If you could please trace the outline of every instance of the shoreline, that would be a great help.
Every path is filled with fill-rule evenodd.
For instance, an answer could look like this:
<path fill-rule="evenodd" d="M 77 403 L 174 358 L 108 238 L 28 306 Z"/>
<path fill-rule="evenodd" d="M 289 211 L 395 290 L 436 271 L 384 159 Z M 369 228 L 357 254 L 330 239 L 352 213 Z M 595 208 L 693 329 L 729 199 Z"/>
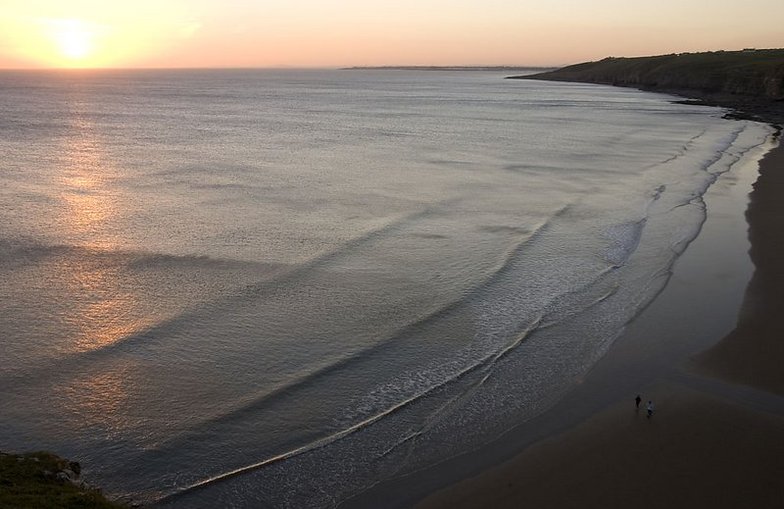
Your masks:
<path fill-rule="evenodd" d="M 767 349 L 784 330 L 775 317 L 776 304 L 781 302 L 782 286 L 760 284 L 769 277 L 769 268 L 759 260 L 780 258 L 784 250 L 782 243 L 764 243 L 766 234 L 781 224 L 784 208 L 775 198 L 784 194 L 784 144 L 771 149 L 760 162 L 759 176 L 749 197 L 748 213 L 752 258 L 756 267 L 741 304 L 738 326 L 721 340 L 696 354 L 682 351 L 676 363 L 663 358 L 658 373 L 640 389 L 645 400 L 652 397 L 658 408 L 650 421 L 633 409 L 633 391 L 564 431 L 540 440 L 507 461 L 429 495 L 416 506 L 420 509 L 475 507 L 482 503 L 497 507 L 598 506 L 621 507 L 776 507 L 784 495 L 781 479 L 784 472 L 784 447 L 781 436 L 784 429 L 784 400 L 781 388 L 781 371 L 766 369 L 762 375 L 748 368 L 761 364 L 780 367 L 784 359 L 780 346 L 778 352 Z M 630 336 L 641 335 L 650 326 L 634 323 L 607 356 L 610 363 L 628 360 L 623 351 L 639 347 Z M 753 343 L 746 341 L 761 329 L 769 334 Z M 776 210 L 773 222 L 761 213 Z M 647 310 L 639 320 L 646 321 Z"/>
<path fill-rule="evenodd" d="M 764 168 L 754 186 L 753 197 L 746 212 L 748 222 L 751 247 L 749 254 L 756 268 L 747 290 L 736 328 L 716 345 L 698 355 L 694 361 L 694 369 L 709 376 L 722 378 L 742 384 L 770 390 L 784 396 L 784 345 L 782 329 L 777 316 L 784 307 L 784 266 L 780 262 L 784 247 L 780 234 L 784 229 L 784 208 L 778 202 L 784 191 L 784 144 L 780 141 L 779 146 L 767 154 L 760 166 Z"/>
<path fill-rule="evenodd" d="M 682 467 L 691 473 L 703 469 L 704 475 L 688 475 L 694 487 L 704 480 L 706 486 L 725 475 L 735 475 L 739 464 L 721 472 L 705 467 L 700 452 L 685 453 L 695 462 L 679 462 L 678 452 L 688 451 L 689 442 L 683 440 L 719 424 L 721 434 L 705 433 L 694 445 L 727 444 L 724 465 L 733 465 L 733 456 L 743 462 L 731 437 L 743 441 L 743 431 L 736 426 L 758 423 L 768 431 L 760 435 L 760 442 L 744 445 L 760 457 L 768 450 L 784 451 L 769 446 L 782 441 L 772 430 L 784 429 L 784 406 L 781 395 L 734 384 L 710 376 L 692 359 L 732 332 L 739 309 L 749 308 L 749 290 L 745 287 L 755 271 L 746 253 L 750 245 L 736 246 L 749 265 L 735 285 L 731 315 L 715 320 L 717 313 L 703 297 L 724 289 L 726 275 L 700 268 L 702 259 L 716 248 L 706 236 L 714 222 L 719 233 L 726 218 L 717 218 L 708 191 L 708 220 L 699 234 L 676 264 L 675 273 L 661 295 L 628 325 L 627 330 L 578 386 L 551 409 L 480 449 L 451 459 L 410 476 L 386 482 L 344 502 L 340 507 L 416 507 L 422 508 L 496 506 L 516 507 L 530 503 L 531 507 L 585 505 L 637 505 L 657 507 L 678 502 L 653 496 L 650 506 L 640 502 L 648 485 L 666 498 L 673 495 L 664 467 Z M 628 421 L 615 422 L 619 415 L 632 413 L 635 392 L 653 396 L 662 416 L 655 421 L 670 444 L 679 444 L 675 449 L 662 448 L 663 438 L 638 444 Z M 745 205 L 758 199 L 748 194 L 760 168 L 760 175 L 784 170 L 781 162 L 784 146 L 772 144 L 763 159 L 755 159 L 753 173 L 743 197 Z M 642 459 L 651 454 L 661 455 L 661 462 L 638 462 L 649 467 L 637 473 L 647 484 L 625 490 L 618 479 L 627 471 L 630 458 Z M 766 472 L 748 468 L 741 477 L 770 480 L 770 476 L 782 473 L 767 457 Z M 603 499 L 594 495 L 613 492 L 616 488 L 627 495 L 627 499 Z M 734 214 L 745 240 L 747 223 L 737 205 Z M 784 181 L 775 190 L 767 188 L 768 203 L 784 193 Z M 597 452 L 615 460 L 595 470 Z M 550 457 L 554 466 L 550 471 L 537 466 Z M 568 475 L 560 470 L 571 464 L 583 465 Z M 561 494 L 582 492 L 571 501 L 559 498 Z M 755 490 L 769 497 L 774 490 L 768 482 L 767 488 Z M 690 415 L 689 408 L 703 408 L 705 415 Z M 675 418 L 666 427 L 663 422 L 665 412 Z M 784 245 L 771 258 L 784 254 Z M 582 451 L 583 457 L 574 457 L 574 450 Z M 757 506 L 764 507 L 764 500 L 756 500 Z M 568 443 L 577 444 L 566 448 L 558 444 Z M 723 491 L 722 500 L 732 501 Z M 770 363 L 781 365 L 782 357 Z M 688 309 L 693 301 L 698 309 Z M 772 204 L 782 211 L 784 206 Z"/>

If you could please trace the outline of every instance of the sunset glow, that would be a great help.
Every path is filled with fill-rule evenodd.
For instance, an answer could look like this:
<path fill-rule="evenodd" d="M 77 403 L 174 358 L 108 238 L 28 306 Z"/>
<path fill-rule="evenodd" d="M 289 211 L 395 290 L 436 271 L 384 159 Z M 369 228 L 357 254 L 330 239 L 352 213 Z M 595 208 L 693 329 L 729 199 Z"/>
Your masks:
<path fill-rule="evenodd" d="M 633 56 L 689 51 L 784 47 L 780 23 L 784 16 L 784 4 L 778 0 L 752 0 L 741 4 L 727 0 L 715 0 L 708 9 L 704 2 L 693 0 L 638 3 L 615 0 L 555 0 L 545 3 L 511 2 L 504 0 L 400 0 L 394 3 L 353 0 L 315 0 L 248 2 L 236 0 L 145 0 L 110 2 L 91 0 L 4 0 L 0 6 L 0 68 L 75 67 L 305 67 L 363 65 L 559 65 L 609 56 Z"/>
<path fill-rule="evenodd" d="M 95 33 L 82 20 L 56 20 L 51 23 L 51 36 L 56 44 L 63 57 L 75 61 L 81 61 L 89 57 L 93 50 Z"/>
<path fill-rule="evenodd" d="M 199 16 L 198 3 L 181 0 L 121 2 L 98 2 L 94 0 L 78 0 L 67 2 L 41 0 L 36 2 L 9 0 L 0 5 L 0 68 L 129 67 L 167 66 L 148 62 L 181 50 L 184 42 L 193 37 L 200 25 L 194 21 L 193 16 Z"/>

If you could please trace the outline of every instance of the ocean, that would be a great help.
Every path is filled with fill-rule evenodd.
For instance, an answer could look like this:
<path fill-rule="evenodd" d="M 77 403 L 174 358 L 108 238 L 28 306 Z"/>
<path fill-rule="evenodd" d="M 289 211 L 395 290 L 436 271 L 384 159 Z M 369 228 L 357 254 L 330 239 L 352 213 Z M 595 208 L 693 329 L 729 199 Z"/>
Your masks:
<path fill-rule="evenodd" d="M 509 80 L 497 72 L 334 70 L 151 70 L 143 71 L 0 72 L 0 451 L 51 450 L 82 463 L 85 477 L 111 495 L 167 507 L 332 507 L 386 479 L 410 473 L 491 441 L 510 428 L 545 411 L 576 385 L 632 320 L 665 287 L 675 261 L 699 232 L 707 214 L 702 198 L 709 186 L 769 139 L 771 128 L 755 122 L 724 120 L 720 109 L 673 103 L 669 96 L 606 86 Z"/>

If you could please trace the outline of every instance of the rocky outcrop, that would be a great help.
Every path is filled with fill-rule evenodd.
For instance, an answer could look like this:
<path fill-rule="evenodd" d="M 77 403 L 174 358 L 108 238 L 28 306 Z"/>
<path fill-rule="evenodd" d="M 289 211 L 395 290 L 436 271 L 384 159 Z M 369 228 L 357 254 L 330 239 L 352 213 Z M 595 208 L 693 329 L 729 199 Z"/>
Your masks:
<path fill-rule="evenodd" d="M 125 506 L 110 501 L 103 497 L 100 491 L 81 480 L 81 465 L 77 462 L 69 461 L 49 452 L 38 452 L 23 454 L 13 454 L 0 452 L 0 507 L 12 507 L 20 509 L 45 507 L 55 509 L 62 509 L 80 507 L 90 507 L 96 509 L 117 509 Z"/>

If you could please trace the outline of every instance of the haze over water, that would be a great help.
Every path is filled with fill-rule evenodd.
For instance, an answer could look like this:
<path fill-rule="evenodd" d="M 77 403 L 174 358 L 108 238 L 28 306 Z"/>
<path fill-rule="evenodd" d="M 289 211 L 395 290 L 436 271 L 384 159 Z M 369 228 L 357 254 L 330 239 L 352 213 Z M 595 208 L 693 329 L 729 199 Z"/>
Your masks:
<path fill-rule="evenodd" d="M 340 71 L 100 71 L 79 73 L 0 73 L 0 332 L 0 449 L 50 449 L 83 462 L 89 477 L 108 492 L 150 501 L 180 492 L 163 503 L 185 507 L 330 506 L 384 478 L 419 468 L 482 443 L 550 406 L 592 366 L 632 317 L 660 291 L 677 256 L 696 235 L 706 214 L 700 197 L 715 178 L 770 135 L 767 126 L 721 119 L 721 110 L 672 104 L 666 96 L 590 85 L 511 81 L 496 73 Z"/>

